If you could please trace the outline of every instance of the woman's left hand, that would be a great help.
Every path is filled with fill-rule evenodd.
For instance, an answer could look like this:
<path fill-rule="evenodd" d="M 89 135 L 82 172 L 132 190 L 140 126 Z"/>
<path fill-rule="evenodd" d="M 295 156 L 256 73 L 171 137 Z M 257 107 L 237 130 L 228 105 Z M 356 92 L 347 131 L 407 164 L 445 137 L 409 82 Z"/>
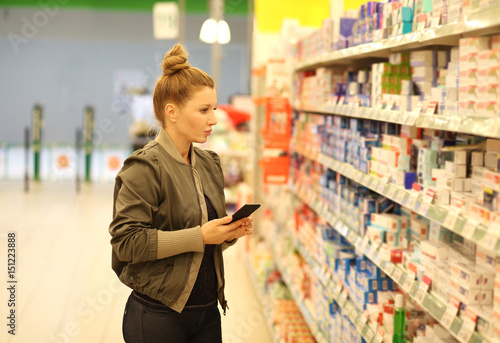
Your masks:
<path fill-rule="evenodd" d="M 242 219 L 243 223 L 241 225 L 234 229 L 229 232 L 231 236 L 231 238 L 226 240 L 226 242 L 230 242 L 237 238 L 242 238 L 240 237 L 251 235 L 253 232 L 252 227 L 253 229 L 253 218 L 249 217 L 247 218 Z"/>

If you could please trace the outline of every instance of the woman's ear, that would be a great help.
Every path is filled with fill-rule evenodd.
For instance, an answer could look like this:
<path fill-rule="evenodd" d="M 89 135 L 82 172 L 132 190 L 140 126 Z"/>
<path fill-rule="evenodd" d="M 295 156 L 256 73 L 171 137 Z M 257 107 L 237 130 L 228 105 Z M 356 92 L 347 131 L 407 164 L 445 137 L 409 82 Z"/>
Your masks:
<path fill-rule="evenodd" d="M 165 120 L 167 121 L 174 122 L 175 124 L 177 117 L 177 108 L 174 104 L 170 103 L 166 103 L 164 111 L 165 111 Z"/>

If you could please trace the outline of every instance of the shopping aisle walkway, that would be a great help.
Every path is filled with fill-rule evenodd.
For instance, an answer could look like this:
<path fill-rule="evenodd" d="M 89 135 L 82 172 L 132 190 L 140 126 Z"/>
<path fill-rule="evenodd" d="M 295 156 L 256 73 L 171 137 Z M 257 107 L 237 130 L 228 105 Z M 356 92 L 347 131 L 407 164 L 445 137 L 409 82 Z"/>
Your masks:
<path fill-rule="evenodd" d="M 0 294 L 0 316 L 5 324 L 12 308 L 8 308 L 7 258 L 7 232 L 16 232 L 16 250 L 15 337 L 7 333 L 8 326 L 1 324 L 0 342 L 57 342 L 108 343 L 123 342 L 121 331 L 122 312 L 130 290 L 119 282 L 110 267 L 110 237 L 107 230 L 111 218 L 113 185 L 84 185 L 80 194 L 76 194 L 73 184 L 57 183 L 34 184 L 28 194 L 23 193 L 22 183 L 2 183 L 0 185 L 0 264 L 4 269 Z M 272 342 L 268 332 L 263 312 L 249 279 L 241 254 L 241 245 L 227 251 L 225 256 L 227 279 L 227 296 L 231 309 L 223 319 L 224 343 L 261 343 Z"/>

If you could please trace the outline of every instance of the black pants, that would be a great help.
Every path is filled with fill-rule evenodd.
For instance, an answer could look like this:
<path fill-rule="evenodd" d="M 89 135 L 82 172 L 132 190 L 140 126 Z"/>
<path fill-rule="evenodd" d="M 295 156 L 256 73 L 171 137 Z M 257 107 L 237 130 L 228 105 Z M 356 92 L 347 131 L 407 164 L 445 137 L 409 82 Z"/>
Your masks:
<path fill-rule="evenodd" d="M 221 324 L 221 318 L 216 302 L 213 306 L 206 309 L 194 310 L 190 309 L 178 314 L 175 310 L 163 309 L 159 309 L 154 306 L 149 306 L 140 300 L 132 293 L 129 297 L 126 306 L 123 321 L 123 333 L 124 339 L 128 343 L 222 343 Z"/>

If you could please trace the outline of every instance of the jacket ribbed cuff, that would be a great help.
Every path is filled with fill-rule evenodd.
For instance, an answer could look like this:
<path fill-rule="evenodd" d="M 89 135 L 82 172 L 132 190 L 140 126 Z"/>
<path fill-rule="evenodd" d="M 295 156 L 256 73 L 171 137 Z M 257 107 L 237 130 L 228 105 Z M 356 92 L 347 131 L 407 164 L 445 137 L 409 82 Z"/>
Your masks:
<path fill-rule="evenodd" d="M 157 258 L 161 259 L 187 252 L 195 251 L 196 252 L 203 252 L 204 250 L 203 239 L 200 225 L 196 227 L 174 231 L 165 231 L 157 230 L 158 235 L 157 252 Z"/>

